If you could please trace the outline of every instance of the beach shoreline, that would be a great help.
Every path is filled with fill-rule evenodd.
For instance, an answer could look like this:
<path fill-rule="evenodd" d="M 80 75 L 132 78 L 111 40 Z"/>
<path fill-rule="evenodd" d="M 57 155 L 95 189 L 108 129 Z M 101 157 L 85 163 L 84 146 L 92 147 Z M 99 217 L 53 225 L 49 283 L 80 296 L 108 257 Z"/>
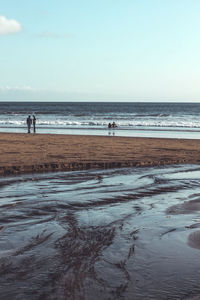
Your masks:
<path fill-rule="evenodd" d="M 131 167 L 154 166 L 176 164 L 200 164 L 200 140 L 195 139 L 180 139 L 133 137 L 99 136 L 48 134 L 34 134 L 12 133 L 0 133 L 0 151 L 1 155 L 0 162 L 0 176 L 14 174 L 37 173 L 56 171 L 68 171 L 100 168 L 103 169 L 108 168 Z"/>

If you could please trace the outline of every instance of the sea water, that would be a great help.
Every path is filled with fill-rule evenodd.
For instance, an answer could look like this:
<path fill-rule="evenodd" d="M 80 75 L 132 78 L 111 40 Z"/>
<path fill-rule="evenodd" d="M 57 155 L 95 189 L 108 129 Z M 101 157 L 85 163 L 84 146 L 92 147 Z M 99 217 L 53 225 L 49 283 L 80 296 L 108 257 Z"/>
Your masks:
<path fill-rule="evenodd" d="M 143 103 L 139 102 L 131 103 L 85 102 L 0 102 L 0 132 L 26 132 L 26 119 L 28 115 L 35 115 L 37 119 L 37 133 L 50 133 L 73 134 L 131 136 L 163 137 L 186 138 L 199 138 L 200 134 L 200 103 Z M 108 130 L 108 123 L 112 123 L 113 121 L 117 123 L 117 129 Z"/>

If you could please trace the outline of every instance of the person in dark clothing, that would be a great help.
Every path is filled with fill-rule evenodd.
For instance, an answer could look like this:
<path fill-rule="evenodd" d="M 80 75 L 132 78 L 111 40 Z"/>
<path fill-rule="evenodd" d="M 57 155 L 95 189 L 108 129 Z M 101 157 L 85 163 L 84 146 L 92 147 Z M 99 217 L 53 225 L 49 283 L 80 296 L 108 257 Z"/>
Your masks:
<path fill-rule="evenodd" d="M 30 116 L 30 114 L 27 119 L 27 121 L 28 133 L 30 133 L 31 126 L 32 122 L 32 120 Z"/>
<path fill-rule="evenodd" d="M 34 114 L 33 116 L 33 128 L 35 134 L 36 132 L 36 118 Z"/>

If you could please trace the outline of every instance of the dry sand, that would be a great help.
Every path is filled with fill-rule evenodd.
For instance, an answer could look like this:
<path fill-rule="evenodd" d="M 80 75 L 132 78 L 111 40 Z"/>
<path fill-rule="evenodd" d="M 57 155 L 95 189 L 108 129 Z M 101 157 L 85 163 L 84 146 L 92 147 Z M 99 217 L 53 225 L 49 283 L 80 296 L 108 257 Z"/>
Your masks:
<path fill-rule="evenodd" d="M 42 134 L 0 133 L 0 175 L 4 175 L 22 173 L 75 170 L 95 168 L 127 167 L 130 166 L 153 166 L 169 164 L 178 164 L 182 163 L 193 164 L 191 163 L 200 164 L 200 140 L 180 139 L 150 138 L 123 137 L 109 136 L 90 136 Z"/>

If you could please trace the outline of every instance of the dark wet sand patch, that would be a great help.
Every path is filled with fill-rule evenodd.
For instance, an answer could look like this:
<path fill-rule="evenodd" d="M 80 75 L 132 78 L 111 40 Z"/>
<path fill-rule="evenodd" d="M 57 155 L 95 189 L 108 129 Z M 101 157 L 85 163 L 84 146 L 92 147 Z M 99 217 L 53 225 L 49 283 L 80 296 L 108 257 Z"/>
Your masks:
<path fill-rule="evenodd" d="M 200 223 L 196 223 L 188 226 L 184 226 L 189 229 L 200 228 Z"/>
<path fill-rule="evenodd" d="M 198 200 L 185 201 L 184 203 L 171 206 L 166 211 L 167 214 L 177 215 L 175 214 L 187 214 L 194 213 L 196 211 L 200 211 L 200 199 L 196 199 Z"/>
<path fill-rule="evenodd" d="M 200 249 L 200 230 L 198 231 L 196 231 L 192 233 L 188 236 L 188 245 L 193 248 Z"/>

